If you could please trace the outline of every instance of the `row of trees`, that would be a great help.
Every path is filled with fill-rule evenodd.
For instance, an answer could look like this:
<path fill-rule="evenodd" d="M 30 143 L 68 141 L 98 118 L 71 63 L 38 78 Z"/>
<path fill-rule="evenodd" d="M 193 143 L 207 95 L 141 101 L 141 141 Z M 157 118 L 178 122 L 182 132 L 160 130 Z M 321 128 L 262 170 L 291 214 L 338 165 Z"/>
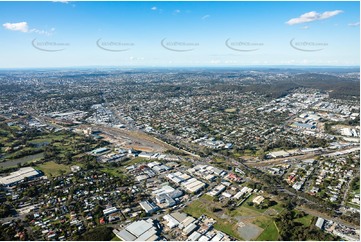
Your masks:
<path fill-rule="evenodd" d="M 313 220 L 310 226 L 306 226 L 299 222 L 296 222 L 294 219 L 301 218 L 307 214 L 300 212 L 302 213 L 296 214 L 293 210 L 287 209 L 286 211 L 277 216 L 275 220 L 279 231 L 279 240 L 288 241 L 304 241 L 308 240 L 321 241 L 334 241 L 338 239 L 331 235 L 324 232 L 315 226 Z"/>

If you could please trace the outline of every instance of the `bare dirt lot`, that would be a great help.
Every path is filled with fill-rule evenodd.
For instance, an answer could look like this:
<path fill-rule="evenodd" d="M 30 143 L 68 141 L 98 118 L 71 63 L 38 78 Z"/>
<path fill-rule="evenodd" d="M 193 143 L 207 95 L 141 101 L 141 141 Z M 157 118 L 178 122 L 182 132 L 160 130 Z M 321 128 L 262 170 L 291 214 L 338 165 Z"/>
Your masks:
<path fill-rule="evenodd" d="M 175 150 L 175 148 L 160 141 L 140 131 L 132 131 L 124 129 L 109 127 L 98 125 L 93 127 L 102 132 L 101 136 L 103 136 L 105 140 L 109 141 L 112 143 L 120 145 L 125 148 L 132 148 L 138 150 L 149 152 L 157 152 L 161 153 L 167 150 Z"/>

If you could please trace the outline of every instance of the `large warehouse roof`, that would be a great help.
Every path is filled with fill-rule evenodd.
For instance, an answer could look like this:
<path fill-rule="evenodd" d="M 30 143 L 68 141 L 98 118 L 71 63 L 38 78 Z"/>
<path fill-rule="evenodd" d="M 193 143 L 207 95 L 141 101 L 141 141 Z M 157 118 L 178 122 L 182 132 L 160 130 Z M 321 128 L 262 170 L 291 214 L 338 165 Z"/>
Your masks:
<path fill-rule="evenodd" d="M 12 185 L 10 184 L 15 184 L 25 179 L 25 178 L 29 178 L 40 175 L 39 171 L 38 171 L 31 167 L 24 167 L 26 168 L 21 168 L 17 171 L 10 173 L 10 175 L 3 177 L 0 178 L 0 184 L 7 186 Z"/>

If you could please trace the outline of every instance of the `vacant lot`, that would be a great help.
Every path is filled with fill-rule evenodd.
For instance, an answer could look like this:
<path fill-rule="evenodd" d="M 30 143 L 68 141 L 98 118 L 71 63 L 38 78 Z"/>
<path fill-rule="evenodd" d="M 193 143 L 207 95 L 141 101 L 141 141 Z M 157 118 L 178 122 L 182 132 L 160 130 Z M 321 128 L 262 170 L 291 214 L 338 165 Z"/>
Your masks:
<path fill-rule="evenodd" d="M 203 215 L 214 218 L 217 222 L 214 226 L 214 228 L 223 232 L 239 240 L 244 240 L 239 234 L 237 230 L 237 221 L 228 217 L 221 208 L 220 204 L 212 201 L 211 197 L 204 195 L 192 203 L 184 209 L 184 213 L 185 212 L 194 217 L 197 218 Z"/>
<path fill-rule="evenodd" d="M 251 197 L 239 207 L 233 210 L 229 210 L 228 208 L 222 208 L 221 203 L 213 201 L 213 198 L 207 195 L 204 195 L 199 199 L 193 202 L 183 210 L 185 212 L 197 218 L 203 214 L 213 218 L 218 222 L 213 226 L 217 229 L 239 240 L 277 240 L 278 236 L 278 231 L 274 222 L 275 213 L 282 209 L 280 205 L 278 204 L 267 209 L 258 209 L 247 204 L 248 201 L 251 201 Z M 270 209 L 274 213 L 268 213 Z"/>
<path fill-rule="evenodd" d="M 60 164 L 58 164 L 52 161 L 50 161 L 36 166 L 35 169 L 41 170 L 46 176 L 50 177 L 54 177 L 62 175 L 70 172 L 70 167 L 66 165 Z"/>

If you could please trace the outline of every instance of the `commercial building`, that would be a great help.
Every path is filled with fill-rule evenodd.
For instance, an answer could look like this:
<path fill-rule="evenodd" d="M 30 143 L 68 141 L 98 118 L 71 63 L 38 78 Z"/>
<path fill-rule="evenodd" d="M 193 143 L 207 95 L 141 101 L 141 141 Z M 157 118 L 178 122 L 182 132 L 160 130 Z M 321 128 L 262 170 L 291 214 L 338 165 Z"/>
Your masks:
<path fill-rule="evenodd" d="M 158 210 L 160 208 L 151 202 L 147 201 L 142 201 L 141 203 L 140 201 L 140 206 L 144 209 L 147 214 L 151 214 Z"/>

